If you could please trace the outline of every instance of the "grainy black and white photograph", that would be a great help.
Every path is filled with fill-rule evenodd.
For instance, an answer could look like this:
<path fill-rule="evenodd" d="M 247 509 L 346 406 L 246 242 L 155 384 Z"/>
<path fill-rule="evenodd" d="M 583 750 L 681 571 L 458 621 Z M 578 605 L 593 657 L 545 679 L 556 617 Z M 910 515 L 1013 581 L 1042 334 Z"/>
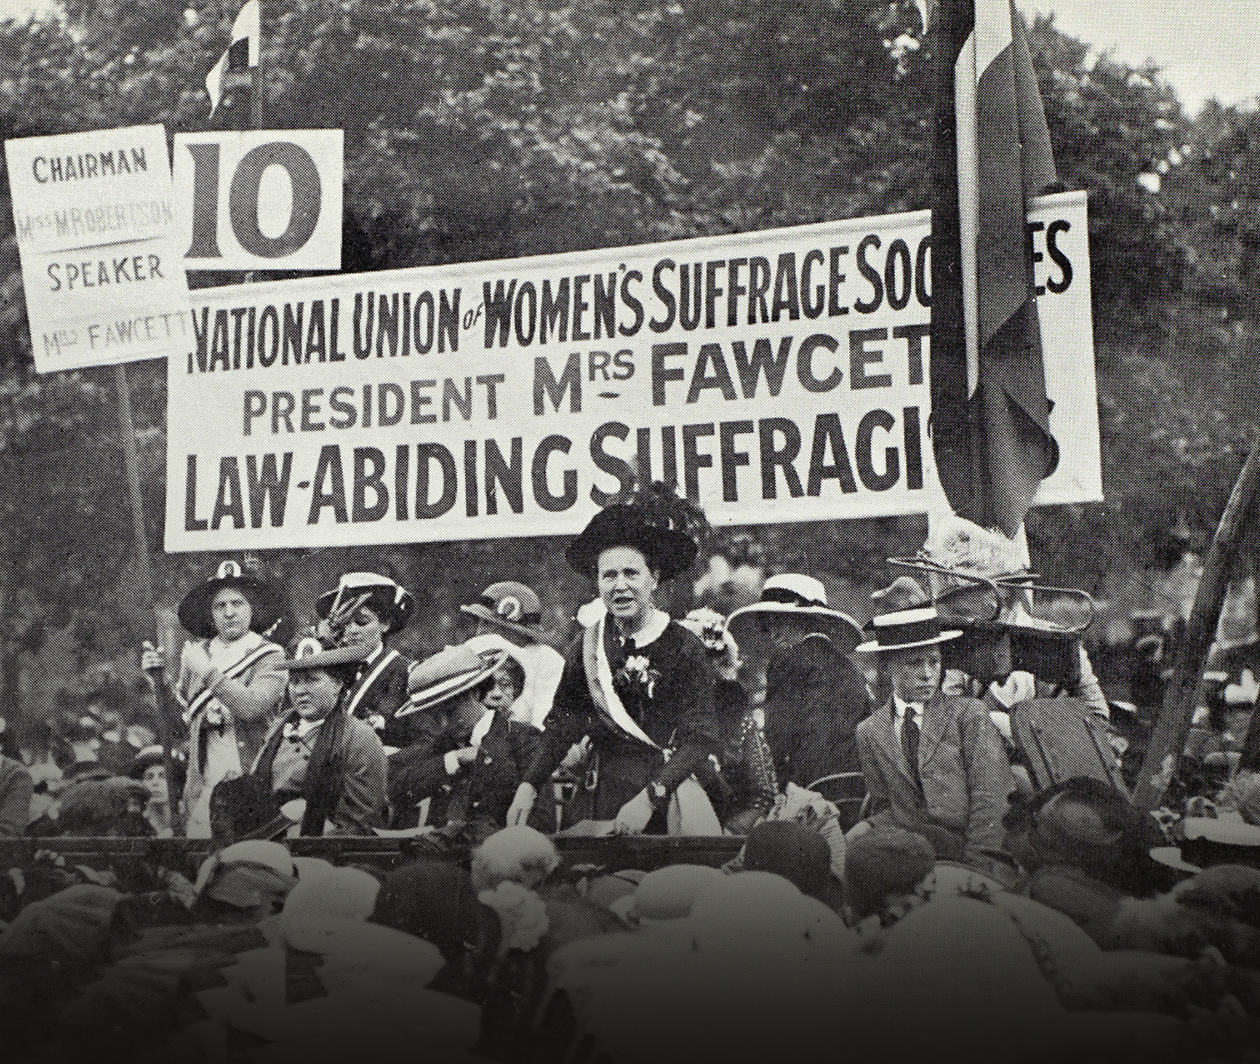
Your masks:
<path fill-rule="evenodd" d="M 854 1061 L 992 1064 L 1260 1064 L 1260 2 L 1222 0 L 0 0 L 0 1055 L 16 1064 L 677 1064 Z"/>

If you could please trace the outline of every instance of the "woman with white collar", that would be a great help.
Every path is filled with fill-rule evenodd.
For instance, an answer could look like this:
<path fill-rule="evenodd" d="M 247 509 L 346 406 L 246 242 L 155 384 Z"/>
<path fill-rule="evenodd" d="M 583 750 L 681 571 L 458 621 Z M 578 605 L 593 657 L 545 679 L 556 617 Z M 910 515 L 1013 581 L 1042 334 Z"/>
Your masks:
<path fill-rule="evenodd" d="M 537 756 L 518 789 L 507 819 L 509 826 L 525 822 L 540 791 L 573 744 L 589 736 L 591 748 L 590 767 L 580 796 L 589 801 L 588 818 L 612 821 L 616 831 L 688 834 L 720 834 L 717 818 L 691 773 L 719 749 L 722 731 L 714 706 L 715 673 L 699 640 L 654 604 L 658 584 L 685 571 L 695 561 L 705 523 L 702 513 L 661 485 L 654 485 L 598 513 L 566 551 L 570 566 L 596 580 L 603 609 L 568 655 Z"/>
<path fill-rule="evenodd" d="M 194 587 L 181 602 L 177 612 L 181 623 L 194 638 L 185 643 L 174 691 L 189 727 L 189 762 L 183 798 L 187 818 L 186 835 L 195 838 L 210 838 L 209 795 L 219 781 L 244 774 L 256 757 L 273 722 L 285 689 L 285 677 L 278 667 L 284 656 L 282 648 L 261 635 L 274 629 L 282 613 L 281 598 L 271 585 L 243 571 L 238 562 L 224 561 L 214 577 Z M 147 670 L 162 667 L 161 651 L 146 645 L 141 666 Z"/>

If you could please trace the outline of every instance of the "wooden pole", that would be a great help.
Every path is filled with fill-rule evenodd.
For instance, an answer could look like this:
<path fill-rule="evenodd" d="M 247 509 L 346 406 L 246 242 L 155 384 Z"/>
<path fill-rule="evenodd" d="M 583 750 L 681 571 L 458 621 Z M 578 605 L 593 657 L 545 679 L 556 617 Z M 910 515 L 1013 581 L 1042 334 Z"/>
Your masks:
<path fill-rule="evenodd" d="M 1195 707 L 1196 693 L 1217 628 L 1233 560 L 1242 534 L 1256 512 L 1260 489 L 1260 435 L 1257 435 L 1222 515 L 1204 565 L 1204 574 L 1196 594 L 1183 640 L 1177 651 L 1173 676 L 1165 693 L 1134 795 L 1134 802 L 1142 810 L 1149 811 L 1158 807 L 1180 760 Z"/>
<path fill-rule="evenodd" d="M 120 434 L 132 513 L 138 583 L 145 612 L 156 620 L 150 548 L 144 516 L 135 429 L 128 383 L 124 364 L 115 364 L 112 368 L 117 398 Z M 171 743 L 168 724 L 166 690 L 162 670 L 153 670 L 150 674 L 155 684 L 157 736 L 161 749 L 168 790 L 167 809 L 171 812 L 170 788 L 173 783 L 173 771 L 171 761 Z M 160 646 L 160 632 L 155 632 L 155 638 Z"/>

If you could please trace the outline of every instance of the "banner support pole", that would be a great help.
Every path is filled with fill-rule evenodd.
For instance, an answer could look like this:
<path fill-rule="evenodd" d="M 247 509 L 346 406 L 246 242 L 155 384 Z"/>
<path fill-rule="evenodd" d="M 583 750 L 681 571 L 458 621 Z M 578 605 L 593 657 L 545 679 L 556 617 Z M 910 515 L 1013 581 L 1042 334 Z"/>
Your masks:
<path fill-rule="evenodd" d="M 1166 690 L 1138 780 L 1134 798 L 1135 805 L 1146 812 L 1157 808 L 1179 764 L 1196 703 L 1196 695 L 1210 649 L 1214 639 L 1228 585 L 1229 573 L 1241 539 L 1260 501 L 1260 434 L 1257 434 L 1222 515 L 1204 565 L 1204 573 L 1195 596 L 1185 635 L 1177 652 L 1173 676 Z"/>
<path fill-rule="evenodd" d="M 112 368 L 116 394 L 124 463 L 132 514 L 138 580 L 144 612 L 153 618 L 157 628 L 157 615 L 154 597 L 151 554 L 144 516 L 135 427 L 124 363 L 117 363 Z M 166 774 L 168 815 L 173 812 L 170 790 L 173 780 L 166 688 L 162 670 L 155 669 L 150 672 L 155 688 L 157 736 L 162 752 L 162 763 Z M 160 632 L 156 632 L 155 639 L 160 646 Z"/>

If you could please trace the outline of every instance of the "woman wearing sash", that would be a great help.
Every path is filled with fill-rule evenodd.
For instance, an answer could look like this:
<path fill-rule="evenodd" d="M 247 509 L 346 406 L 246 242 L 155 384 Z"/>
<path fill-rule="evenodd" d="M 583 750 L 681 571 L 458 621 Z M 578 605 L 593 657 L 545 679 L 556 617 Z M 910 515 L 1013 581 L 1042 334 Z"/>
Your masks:
<path fill-rule="evenodd" d="M 720 834 L 721 830 L 708 799 L 691 774 L 720 746 L 722 730 L 714 708 L 715 673 L 699 640 L 653 604 L 658 583 L 683 573 L 695 560 L 706 523 L 699 511 L 661 485 L 653 485 L 600 512 L 570 546 L 565 557 L 572 567 L 596 580 L 603 609 L 569 653 L 537 755 L 517 791 L 507 817 L 508 825 L 526 823 L 538 794 L 573 744 L 588 736 L 592 751 L 585 783 L 590 819 L 611 820 L 615 831 L 684 834 Z"/>
<path fill-rule="evenodd" d="M 191 589 L 178 608 L 179 620 L 194 638 L 185 643 L 174 691 L 189 727 L 189 759 L 183 802 L 187 818 L 186 835 L 191 838 L 210 838 L 209 799 L 214 786 L 223 779 L 243 775 L 257 756 L 273 723 L 285 686 L 285 677 L 279 666 L 284 656 L 283 649 L 260 634 L 274 627 L 281 613 L 280 599 L 271 585 L 243 572 L 238 563 L 225 560 L 214 577 Z M 160 651 L 146 650 L 145 668 L 160 664 Z"/>
<path fill-rule="evenodd" d="M 315 606 L 328 635 L 341 645 L 360 649 L 365 656 L 345 693 L 345 712 L 372 725 L 388 751 L 408 746 L 414 739 L 415 729 L 405 720 L 396 720 L 397 712 L 408 702 L 408 676 L 415 663 L 388 645 L 389 637 L 406 625 L 414 606 L 413 596 L 391 578 L 370 571 L 343 574 L 336 589 L 321 596 Z"/>

